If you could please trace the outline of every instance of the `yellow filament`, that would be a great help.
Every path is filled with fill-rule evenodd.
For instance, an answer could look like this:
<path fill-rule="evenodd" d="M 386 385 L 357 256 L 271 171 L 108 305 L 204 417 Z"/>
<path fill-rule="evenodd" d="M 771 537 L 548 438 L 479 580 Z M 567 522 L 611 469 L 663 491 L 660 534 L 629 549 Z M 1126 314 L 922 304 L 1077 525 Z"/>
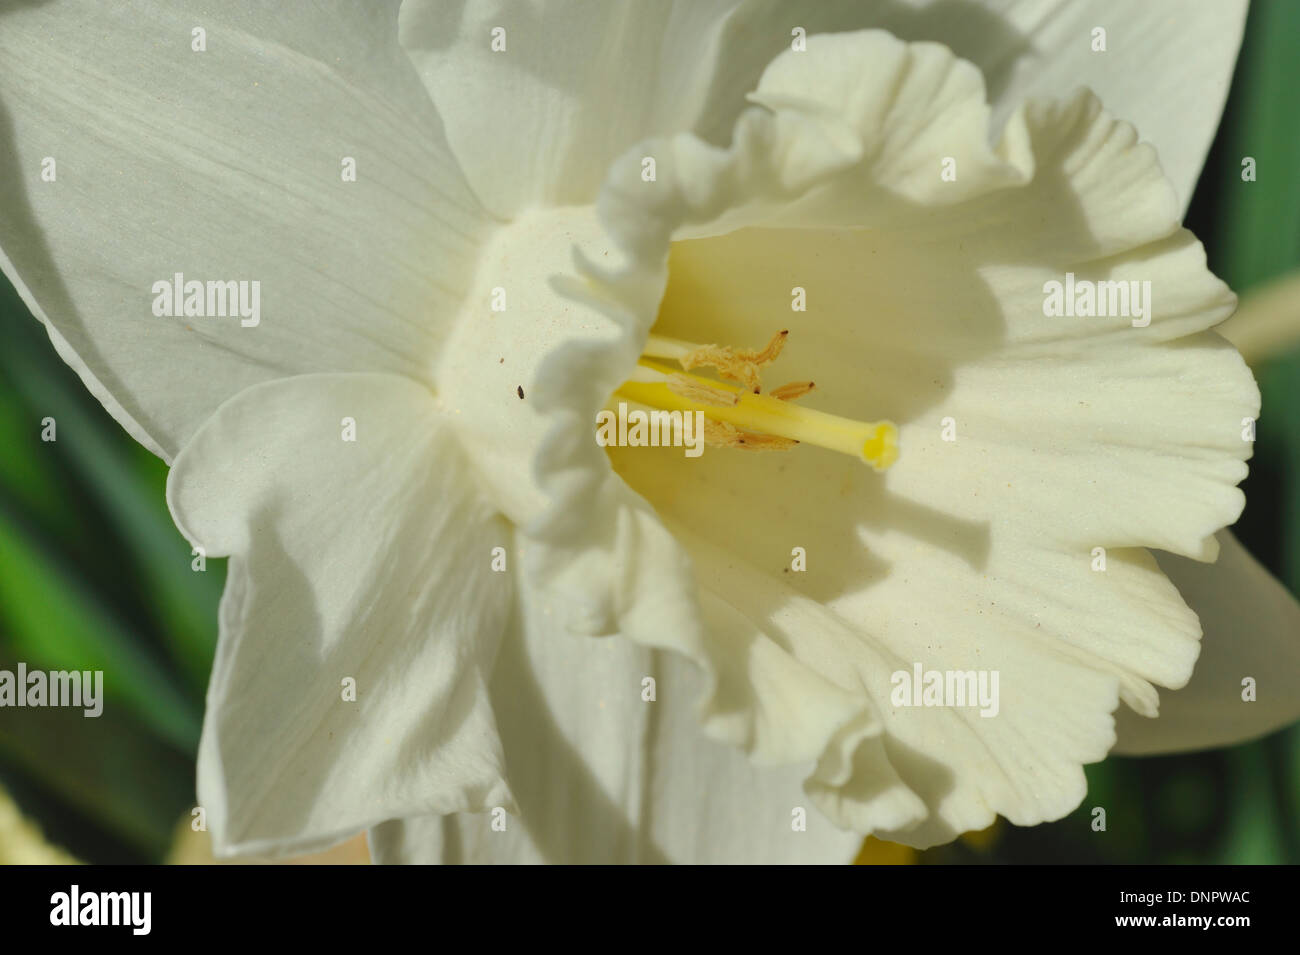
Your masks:
<path fill-rule="evenodd" d="M 865 461 L 878 471 L 886 470 L 898 457 L 897 427 L 890 421 L 863 422 L 817 411 L 731 385 L 691 375 L 644 359 L 637 364 L 657 380 L 628 380 L 615 392 L 627 399 L 661 410 L 700 411 L 708 418 L 728 423 L 742 430 L 794 440 L 841 452 Z M 692 385 L 733 396 L 737 400 L 728 406 L 694 400 L 669 387 L 670 378 L 688 379 Z"/>

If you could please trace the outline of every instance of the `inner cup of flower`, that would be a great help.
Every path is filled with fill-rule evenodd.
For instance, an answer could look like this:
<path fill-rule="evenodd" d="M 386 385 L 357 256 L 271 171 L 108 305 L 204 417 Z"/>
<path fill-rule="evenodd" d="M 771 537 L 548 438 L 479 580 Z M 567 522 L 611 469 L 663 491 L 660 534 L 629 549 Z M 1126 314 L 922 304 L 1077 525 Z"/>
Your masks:
<path fill-rule="evenodd" d="M 805 443 L 858 458 L 877 471 L 887 470 L 898 457 L 897 426 L 890 420 L 864 420 L 819 410 L 797 403 L 818 388 L 815 380 L 810 378 L 777 382 L 775 366 L 785 350 L 791 329 L 780 328 L 758 346 L 740 345 L 761 331 L 764 316 L 770 322 L 807 314 L 807 288 L 798 285 L 767 291 L 773 301 L 750 307 L 747 303 L 757 289 L 746 280 L 739 289 L 732 282 L 709 282 L 709 255 L 736 253 L 723 239 L 675 242 L 670 255 L 670 281 L 658 315 L 636 368 L 615 396 L 653 411 L 694 414 L 702 421 L 704 442 L 711 447 L 750 451 L 789 451 Z M 698 339 L 712 327 L 721 335 L 731 335 L 736 344 Z M 805 339 L 821 323 L 805 323 Z M 758 230 L 743 230 L 739 237 L 754 239 Z M 781 230 L 785 239 L 806 233 Z M 753 276 L 752 269 L 742 269 L 740 275 Z M 700 321 L 706 310 L 713 321 Z"/>
<path fill-rule="evenodd" d="M 980 532 L 889 494 L 886 469 L 908 460 L 909 444 L 898 437 L 900 428 L 939 405 L 951 393 L 956 368 L 991 348 L 1004 329 L 998 307 L 961 244 L 922 243 L 906 235 L 872 229 L 745 228 L 725 235 L 676 241 L 670 247 L 668 283 L 641 364 L 611 399 L 642 407 L 702 411 L 713 440 L 701 457 L 689 460 L 667 449 L 609 447 L 615 472 L 651 504 L 676 536 L 693 550 L 719 543 L 816 599 L 829 599 L 877 580 L 885 569 L 867 544 L 873 534 L 896 532 L 975 554 L 980 547 L 962 543 Z M 790 573 L 791 548 L 799 545 L 835 563 L 835 572 Z M 759 376 L 757 395 L 747 365 Z"/>

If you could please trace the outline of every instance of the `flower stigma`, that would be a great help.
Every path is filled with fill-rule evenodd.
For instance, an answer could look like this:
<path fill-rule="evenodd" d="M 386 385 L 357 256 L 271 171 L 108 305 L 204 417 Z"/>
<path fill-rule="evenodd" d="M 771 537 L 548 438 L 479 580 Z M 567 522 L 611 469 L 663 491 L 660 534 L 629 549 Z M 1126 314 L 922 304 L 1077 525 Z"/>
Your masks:
<path fill-rule="evenodd" d="M 651 334 L 635 371 L 614 393 L 621 397 L 656 409 L 704 413 L 706 442 L 712 445 L 749 450 L 788 450 L 798 443 L 807 443 L 860 458 L 878 472 L 888 469 L 898 458 L 897 426 L 889 420 L 865 422 L 803 407 L 792 402 L 814 390 L 814 382 L 792 382 L 763 395 L 759 369 L 775 360 L 783 348 L 789 331 L 781 330 L 760 350 L 745 350 L 715 345 L 701 345 Z M 723 382 L 688 373 L 695 367 L 713 367 Z M 680 365 L 680 371 L 653 359 L 667 359 Z"/>

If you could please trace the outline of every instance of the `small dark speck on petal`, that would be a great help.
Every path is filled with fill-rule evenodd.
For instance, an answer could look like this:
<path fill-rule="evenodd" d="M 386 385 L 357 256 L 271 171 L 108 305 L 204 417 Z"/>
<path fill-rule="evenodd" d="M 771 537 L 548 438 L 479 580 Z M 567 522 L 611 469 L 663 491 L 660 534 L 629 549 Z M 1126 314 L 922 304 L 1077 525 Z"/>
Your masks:
<path fill-rule="evenodd" d="M 521 385 L 517 387 L 517 392 L 518 396 L 521 400 L 525 397 L 523 389 Z"/>

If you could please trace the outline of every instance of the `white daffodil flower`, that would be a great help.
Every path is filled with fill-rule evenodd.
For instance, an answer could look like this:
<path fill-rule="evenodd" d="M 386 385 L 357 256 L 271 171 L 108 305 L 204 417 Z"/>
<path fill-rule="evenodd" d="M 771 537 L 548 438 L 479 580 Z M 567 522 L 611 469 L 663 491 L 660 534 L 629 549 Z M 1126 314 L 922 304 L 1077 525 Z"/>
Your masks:
<path fill-rule="evenodd" d="M 0 5 L 0 150 L 15 182 L 0 204 L 0 263 L 63 356 L 129 433 L 172 464 L 168 503 L 188 539 L 231 560 L 199 759 L 199 793 L 218 854 L 311 851 L 368 827 L 379 861 L 849 861 L 865 832 L 923 847 L 1004 817 L 1025 826 L 1067 814 L 1084 796 L 1083 767 L 1113 748 L 1117 706 L 1141 715 L 1120 736 L 1135 751 L 1222 744 L 1294 719 L 1296 605 L 1219 530 L 1236 520 L 1258 391 L 1239 355 L 1209 330 L 1235 303 L 1179 222 L 1225 98 L 1245 4 L 891 3 L 341 3 L 62 2 Z M 621 403 L 704 415 L 714 447 L 694 459 L 674 448 L 601 448 L 596 413 Z M 906 705 L 897 674 L 996 674 L 985 707 Z M 1046 287 L 1132 281 L 1134 315 L 1047 314 Z M 1215 668 L 1198 688 L 1200 625 L 1147 549 L 1171 553 L 1166 573 L 1190 574 Z M 1186 685 L 1160 719 L 1156 688 Z M 1259 703 L 1240 702 L 1243 676 L 1259 679 Z M 690 367 L 711 365 L 744 391 Z"/>

